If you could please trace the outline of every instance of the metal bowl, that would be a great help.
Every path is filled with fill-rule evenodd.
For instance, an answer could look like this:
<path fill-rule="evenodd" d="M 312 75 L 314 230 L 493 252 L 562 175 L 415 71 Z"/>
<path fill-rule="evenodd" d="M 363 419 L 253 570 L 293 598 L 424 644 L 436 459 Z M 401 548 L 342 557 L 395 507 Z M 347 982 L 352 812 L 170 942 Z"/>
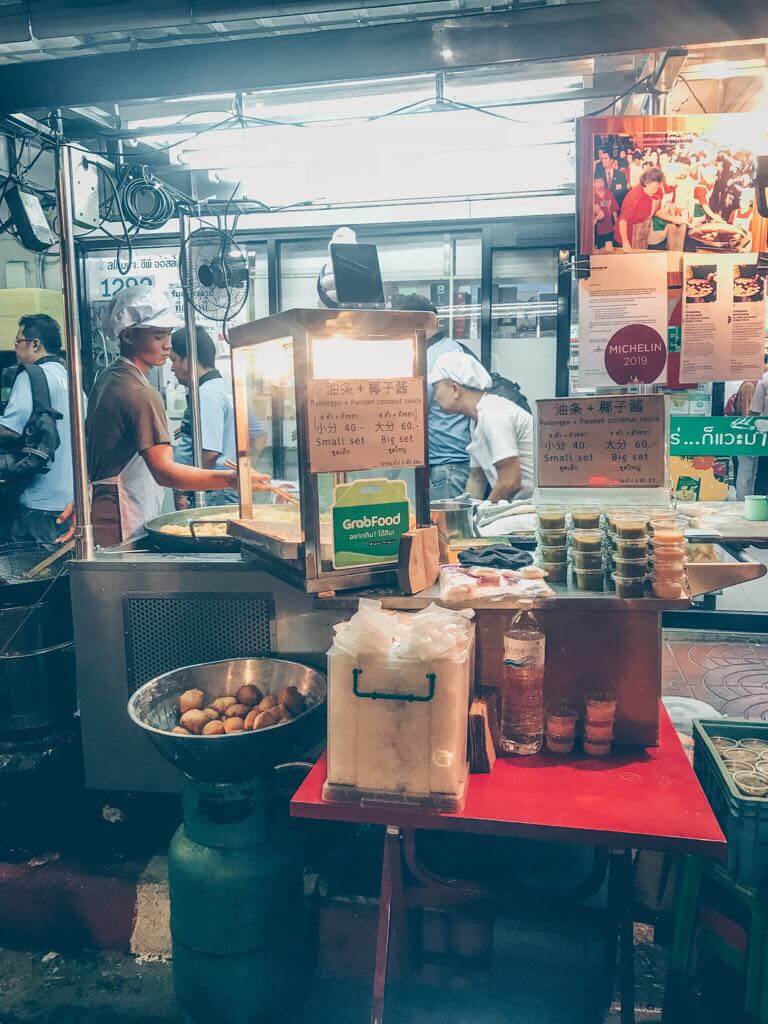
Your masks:
<path fill-rule="evenodd" d="M 241 658 L 189 666 L 166 673 L 146 683 L 131 696 L 127 711 L 135 724 L 144 730 L 161 755 L 193 779 L 208 782 L 232 782 L 245 781 L 264 773 L 276 764 L 301 755 L 324 738 L 324 709 L 327 687 L 326 675 L 302 663 L 275 658 Z M 283 686 L 295 686 L 305 698 L 306 710 L 294 720 L 253 732 L 249 731 L 222 736 L 186 736 L 170 732 L 178 723 L 178 696 L 187 689 L 197 688 L 205 691 L 211 700 L 221 696 L 234 696 L 238 688 L 245 684 L 254 684 L 266 694 L 277 694 Z"/>

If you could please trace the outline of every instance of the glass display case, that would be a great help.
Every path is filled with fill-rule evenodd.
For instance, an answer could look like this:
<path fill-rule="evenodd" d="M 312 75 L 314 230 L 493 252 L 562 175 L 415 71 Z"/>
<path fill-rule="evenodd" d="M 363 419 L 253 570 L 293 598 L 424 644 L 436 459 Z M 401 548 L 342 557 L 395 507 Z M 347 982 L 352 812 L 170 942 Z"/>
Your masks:
<path fill-rule="evenodd" d="M 313 593 L 395 583 L 400 536 L 415 524 L 429 524 L 429 487 L 427 461 L 426 339 L 436 323 L 433 313 L 374 310 L 295 309 L 233 328 L 229 336 L 232 352 L 241 518 L 230 525 L 230 532 L 242 541 L 244 556 L 256 559 L 271 572 Z M 271 476 L 274 489 L 264 491 L 257 473 Z"/>

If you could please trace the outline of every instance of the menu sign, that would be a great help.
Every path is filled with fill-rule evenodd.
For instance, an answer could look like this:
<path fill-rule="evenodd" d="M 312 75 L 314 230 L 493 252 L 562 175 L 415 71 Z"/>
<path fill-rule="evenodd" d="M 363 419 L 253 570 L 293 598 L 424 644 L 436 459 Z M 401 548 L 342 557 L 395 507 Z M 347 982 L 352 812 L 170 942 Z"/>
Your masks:
<path fill-rule="evenodd" d="M 539 487 L 646 488 L 663 486 L 666 482 L 665 437 L 666 417 L 664 395 L 647 396 L 614 396 L 542 400 L 536 403 L 537 425 L 537 475 Z"/>
<path fill-rule="evenodd" d="M 762 376 L 765 320 L 765 279 L 756 273 L 756 255 L 746 254 L 733 256 L 699 253 L 684 256 L 684 293 L 680 379 L 688 381 L 714 381 L 756 379 Z"/>
<path fill-rule="evenodd" d="M 310 380 L 308 386 L 309 457 L 311 471 L 315 473 L 352 471 L 376 468 L 402 468 L 423 466 L 425 457 L 425 411 L 423 378 L 412 377 L 397 379 L 356 379 Z"/>

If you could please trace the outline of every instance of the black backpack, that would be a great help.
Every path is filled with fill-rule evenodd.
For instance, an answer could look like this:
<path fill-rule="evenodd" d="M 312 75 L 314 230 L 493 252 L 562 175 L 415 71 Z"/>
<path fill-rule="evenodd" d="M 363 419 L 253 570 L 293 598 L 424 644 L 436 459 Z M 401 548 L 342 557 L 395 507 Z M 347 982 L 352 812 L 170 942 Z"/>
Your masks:
<path fill-rule="evenodd" d="M 0 495 L 4 499 L 15 499 L 26 489 L 37 475 L 48 472 L 55 453 L 61 443 L 56 424 L 63 417 L 52 408 L 48 383 L 44 370 L 36 364 L 24 365 L 20 372 L 26 371 L 30 379 L 33 407 L 32 412 L 20 437 L 12 440 L 0 440 Z"/>
<path fill-rule="evenodd" d="M 498 395 L 513 402 L 519 406 L 530 415 L 532 415 L 532 411 L 527 399 L 521 390 L 520 385 L 495 372 L 490 373 L 492 383 L 489 393 Z M 471 349 L 462 343 L 458 342 L 462 350 L 467 354 L 476 359 L 478 358 Z"/>

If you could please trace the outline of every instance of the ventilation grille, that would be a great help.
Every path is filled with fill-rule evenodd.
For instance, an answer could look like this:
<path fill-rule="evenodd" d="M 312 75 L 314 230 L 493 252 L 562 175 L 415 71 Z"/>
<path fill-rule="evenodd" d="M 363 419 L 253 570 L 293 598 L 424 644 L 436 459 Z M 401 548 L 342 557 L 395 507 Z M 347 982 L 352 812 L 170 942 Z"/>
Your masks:
<path fill-rule="evenodd" d="M 180 594 L 131 594 L 123 596 L 128 686 L 131 693 L 146 682 L 160 674 L 192 664 L 242 657 L 271 655 L 271 628 L 274 617 L 274 606 L 271 594 L 232 594 L 184 593 Z"/>

